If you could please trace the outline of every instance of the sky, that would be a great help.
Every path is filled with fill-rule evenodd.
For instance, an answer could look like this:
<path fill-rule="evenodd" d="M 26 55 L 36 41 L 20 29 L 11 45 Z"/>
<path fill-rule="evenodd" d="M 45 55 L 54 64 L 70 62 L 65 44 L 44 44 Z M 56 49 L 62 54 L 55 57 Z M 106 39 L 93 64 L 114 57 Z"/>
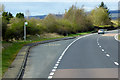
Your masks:
<path fill-rule="evenodd" d="M 17 1 L 13 0 L 5 0 L 7 1 L 3 0 L 5 1 L 0 1 L 3 5 L 4 3 L 5 9 L 5 11 L 11 12 L 15 17 L 16 13 L 22 12 L 23 13 L 26 15 L 27 14 L 25 14 L 28 9 L 30 13 L 30 16 L 42 15 L 46 15 L 50 13 L 55 14 L 59 14 L 57 13 L 64 14 L 66 8 L 68 10 L 72 5 L 76 3 L 76 6 L 79 8 L 84 5 L 85 12 L 86 11 L 90 11 L 99 5 L 100 5 L 100 4 L 102 0 L 88 0 L 90 1 L 84 0 L 79 0 L 75 1 L 71 0 L 67 1 L 69 0 L 64 1 L 66 0 L 43 0 L 45 1 L 41 0 L 29 0 L 29 2 L 26 0 L 21 0 Z M 104 2 L 108 8 L 108 9 L 113 10 L 117 10 L 118 8 L 118 1 L 116 0 L 104 0 Z M 33 1 L 35 2 L 32 2 Z"/>
<path fill-rule="evenodd" d="M 102 2 L 100 1 L 109 2 L 118 2 L 120 0 L 0 0 L 0 2 Z"/>

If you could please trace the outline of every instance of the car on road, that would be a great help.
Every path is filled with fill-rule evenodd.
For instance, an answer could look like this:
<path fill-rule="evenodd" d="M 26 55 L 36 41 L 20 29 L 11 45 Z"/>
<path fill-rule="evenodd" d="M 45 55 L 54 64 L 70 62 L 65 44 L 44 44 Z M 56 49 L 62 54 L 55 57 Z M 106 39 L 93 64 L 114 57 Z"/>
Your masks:
<path fill-rule="evenodd" d="M 98 34 L 104 34 L 105 33 L 104 29 L 99 29 L 98 32 Z"/>

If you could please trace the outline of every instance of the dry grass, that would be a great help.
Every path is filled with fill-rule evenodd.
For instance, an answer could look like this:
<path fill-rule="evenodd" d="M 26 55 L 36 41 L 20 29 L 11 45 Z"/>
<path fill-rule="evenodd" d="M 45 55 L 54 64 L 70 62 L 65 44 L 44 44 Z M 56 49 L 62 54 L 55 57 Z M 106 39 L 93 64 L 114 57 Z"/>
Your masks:
<path fill-rule="evenodd" d="M 120 41 L 120 35 L 119 33 L 118 38 Z"/>
<path fill-rule="evenodd" d="M 61 37 L 65 37 L 56 33 L 45 33 L 41 35 L 40 36 L 40 37 L 44 38 L 48 38 Z"/>

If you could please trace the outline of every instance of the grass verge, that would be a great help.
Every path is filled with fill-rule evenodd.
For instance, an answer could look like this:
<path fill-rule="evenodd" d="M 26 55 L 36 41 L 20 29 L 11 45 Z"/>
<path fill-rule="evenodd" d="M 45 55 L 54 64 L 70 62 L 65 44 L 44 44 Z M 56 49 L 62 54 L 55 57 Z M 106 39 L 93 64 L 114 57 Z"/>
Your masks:
<path fill-rule="evenodd" d="M 120 33 L 118 36 L 118 40 L 120 40 Z"/>
<path fill-rule="evenodd" d="M 33 43 L 42 41 L 55 39 L 67 37 L 75 37 L 81 35 L 83 35 L 91 33 L 92 32 L 82 32 L 84 33 L 71 34 L 67 36 L 62 36 L 50 38 L 43 38 L 45 39 L 36 38 L 36 36 L 34 37 L 33 35 L 31 39 L 30 37 L 27 41 L 18 41 L 14 42 L 16 41 L 12 42 L 7 42 L 3 41 L 2 44 L 3 44 L 2 55 L 2 72 L 3 76 L 4 74 L 7 70 L 15 58 L 17 54 L 20 50 L 25 44 Z M 34 40 L 31 40 L 32 39 Z"/>

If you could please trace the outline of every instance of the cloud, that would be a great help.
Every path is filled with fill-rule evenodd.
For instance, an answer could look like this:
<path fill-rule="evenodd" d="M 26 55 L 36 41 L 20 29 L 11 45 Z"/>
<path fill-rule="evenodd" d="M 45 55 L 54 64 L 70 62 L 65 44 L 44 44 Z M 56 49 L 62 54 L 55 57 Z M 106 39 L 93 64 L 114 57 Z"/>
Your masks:
<path fill-rule="evenodd" d="M 118 2 L 120 0 L 0 0 L 0 2 L 102 2 L 100 1 L 109 2 Z"/>

